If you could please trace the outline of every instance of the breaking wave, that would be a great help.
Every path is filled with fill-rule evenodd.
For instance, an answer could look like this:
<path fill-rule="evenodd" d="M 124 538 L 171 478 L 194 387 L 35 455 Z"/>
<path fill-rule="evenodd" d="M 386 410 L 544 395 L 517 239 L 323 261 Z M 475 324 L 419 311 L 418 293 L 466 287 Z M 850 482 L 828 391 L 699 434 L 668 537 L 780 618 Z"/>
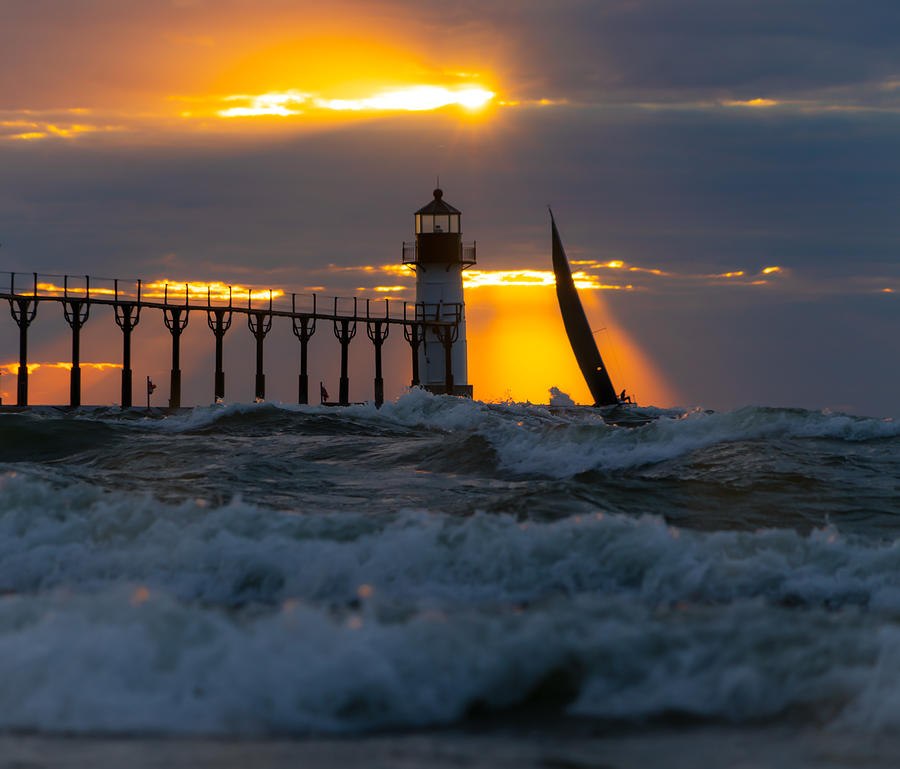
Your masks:
<path fill-rule="evenodd" d="M 9 414 L 0 416 L 0 436 L 9 454 L 15 445 L 30 441 L 47 448 L 67 438 L 81 449 L 109 439 L 122 429 L 159 431 L 172 433 L 211 432 L 260 427 L 269 431 L 323 429 L 339 433 L 396 429 L 457 435 L 478 434 L 497 448 L 503 468 L 563 478 L 592 469 L 615 470 L 661 462 L 707 446 L 737 441 L 818 438 L 857 442 L 900 437 L 900 420 L 785 408 L 746 407 L 723 413 L 636 408 L 630 412 L 652 420 L 637 427 L 606 423 L 602 412 L 586 407 L 556 410 L 530 404 L 492 404 L 432 395 L 417 388 L 377 409 L 372 403 L 338 409 L 322 406 L 297 406 L 270 404 L 220 404 L 190 409 L 185 415 L 135 417 L 130 411 L 127 418 L 116 419 L 116 410 L 104 411 L 100 419 L 83 412 L 72 417 Z M 34 458 L 43 459 L 39 449 Z"/>
<path fill-rule="evenodd" d="M 127 421 L 130 427 L 178 434 L 196 432 L 322 432 L 338 434 L 444 434 L 459 442 L 476 435 L 495 449 L 499 469 L 524 475 L 567 478 L 592 470 L 609 471 L 627 470 L 677 458 L 696 450 L 739 441 L 823 439 L 854 442 L 900 438 L 900 420 L 785 408 L 746 407 L 723 413 L 642 408 L 630 412 L 652 421 L 635 427 L 607 423 L 602 412 L 586 407 L 556 410 L 530 404 L 492 404 L 433 395 L 416 388 L 377 409 L 372 403 L 337 409 L 318 405 L 230 404 L 192 408 L 187 414 Z M 35 417 L 17 417 L 19 430 L 29 419 L 35 430 L 77 431 L 82 441 L 93 439 L 84 430 L 85 420 L 56 420 L 50 429 Z M 97 440 L 106 440 L 111 421 L 98 422 Z"/>
<path fill-rule="evenodd" d="M 19 472 L 0 481 L 0 728 L 88 733 L 302 734 L 443 724 L 511 710 L 637 722 L 674 713 L 736 722 L 772 718 L 789 711 L 832 725 L 892 729 L 900 725 L 896 695 L 900 666 L 894 620 L 900 610 L 900 541 L 848 536 L 831 526 L 803 536 L 791 530 L 697 532 L 668 526 L 659 516 L 630 517 L 600 513 L 543 523 L 484 513 L 460 516 L 422 509 L 383 514 L 296 510 L 279 512 L 235 499 L 218 507 L 190 499 L 175 504 L 80 483 L 61 487 Z"/>

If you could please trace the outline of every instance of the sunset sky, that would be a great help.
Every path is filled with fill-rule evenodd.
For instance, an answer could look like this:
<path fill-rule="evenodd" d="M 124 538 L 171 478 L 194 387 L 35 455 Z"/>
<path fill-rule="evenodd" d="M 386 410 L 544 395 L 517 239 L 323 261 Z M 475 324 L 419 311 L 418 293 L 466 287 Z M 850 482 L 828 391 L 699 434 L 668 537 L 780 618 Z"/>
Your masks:
<path fill-rule="evenodd" d="M 413 299 L 413 276 L 399 268 L 402 240 L 413 240 L 413 212 L 429 200 L 438 175 L 447 201 L 463 211 L 463 240 L 477 240 L 478 262 L 467 281 L 471 381 L 479 398 L 545 401 L 552 385 L 585 403 L 589 397 L 563 335 L 551 279 L 548 204 L 553 206 L 591 321 L 618 388 L 625 387 L 645 403 L 722 408 L 753 404 L 827 408 L 882 415 L 896 414 L 900 372 L 900 47 L 900 3 L 889 0 L 852 4 L 830 0 L 611 0 L 599 2 L 308 2 L 268 0 L 0 0 L 0 270 L 235 284 L 299 292 Z M 212 387 L 212 335 L 198 312 L 186 333 L 185 400 L 208 403 Z M 168 340 L 158 313 L 147 312 L 135 334 L 135 379 L 152 375 L 167 396 Z M 267 347 L 269 393 L 276 399 L 295 399 L 298 344 L 277 322 Z M 49 365 L 69 360 L 68 330 L 57 306 L 41 305 L 34 330 L 31 360 Z M 252 339 L 239 321 L 225 340 L 229 398 L 248 401 L 252 391 Z M 120 335 L 109 312 L 97 311 L 84 328 L 83 361 L 120 362 Z M 13 403 L 17 329 L 5 310 L 0 326 L 0 394 Z M 312 376 L 337 388 L 337 343 L 324 324 L 314 337 Z M 371 345 L 362 330 L 351 346 L 353 399 L 371 398 Z M 34 371 L 32 400 L 65 401 L 66 369 L 47 365 Z M 85 403 L 117 401 L 118 372 L 110 368 L 85 371 Z M 387 392 L 396 395 L 409 378 L 408 349 L 397 334 L 388 341 Z"/>

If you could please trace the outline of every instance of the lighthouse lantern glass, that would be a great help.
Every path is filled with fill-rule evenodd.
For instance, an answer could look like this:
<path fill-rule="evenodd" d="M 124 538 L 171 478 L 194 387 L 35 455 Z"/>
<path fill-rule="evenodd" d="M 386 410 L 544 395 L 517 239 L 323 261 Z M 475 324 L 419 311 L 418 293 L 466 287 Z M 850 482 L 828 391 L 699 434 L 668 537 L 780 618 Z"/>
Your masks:
<path fill-rule="evenodd" d="M 415 216 L 416 234 L 445 233 L 460 233 L 460 214 L 418 214 Z"/>

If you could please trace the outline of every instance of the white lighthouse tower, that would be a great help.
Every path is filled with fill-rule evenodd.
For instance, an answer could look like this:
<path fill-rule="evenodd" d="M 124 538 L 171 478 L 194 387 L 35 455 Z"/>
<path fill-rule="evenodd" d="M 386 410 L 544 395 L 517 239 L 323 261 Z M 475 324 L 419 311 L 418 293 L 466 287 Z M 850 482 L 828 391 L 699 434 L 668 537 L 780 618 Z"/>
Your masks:
<path fill-rule="evenodd" d="M 418 367 L 422 386 L 433 393 L 473 397 L 473 388 L 468 384 L 465 306 L 463 291 L 462 271 L 476 262 L 474 243 L 463 245 L 461 238 L 461 212 L 444 201 L 442 190 L 438 188 L 433 191 L 434 199 L 415 213 L 415 244 L 404 243 L 403 262 L 416 270 L 416 319 L 424 322 L 424 333 L 418 353 Z M 428 320 L 458 322 L 455 328 L 428 326 Z"/>

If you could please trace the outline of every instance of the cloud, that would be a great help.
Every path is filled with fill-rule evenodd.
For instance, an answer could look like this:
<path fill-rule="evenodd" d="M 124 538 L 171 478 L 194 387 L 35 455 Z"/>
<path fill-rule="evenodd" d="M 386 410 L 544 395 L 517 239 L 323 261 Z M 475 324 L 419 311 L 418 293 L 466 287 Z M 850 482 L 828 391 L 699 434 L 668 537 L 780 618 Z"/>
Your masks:
<path fill-rule="evenodd" d="M 218 110 L 232 116 L 295 116 L 311 108 L 378 106 L 405 87 L 447 88 L 467 82 L 471 91 L 494 92 L 501 109 L 643 109 L 780 111 L 807 114 L 821 112 L 900 112 L 900 49 L 894 44 L 900 9 L 893 0 L 872 0 L 857 8 L 849 22 L 845 3 L 834 0 L 737 0 L 725 4 L 716 0 L 561 0 L 557 3 L 521 0 L 512 14 L 509 2 L 464 0 L 450 7 L 395 0 L 368 3 L 342 0 L 327 5 L 279 0 L 150 4 L 126 0 L 44 0 L 33 3 L 6 3 L 0 43 L 8 61 L 17 63 L 0 71 L 0 111 L 55 110 L 86 106 L 98 114 L 84 121 L 48 122 L 62 131 L 128 131 L 144 136 L 224 130 L 208 119 Z M 3 135 L 35 140 L 55 136 L 45 125 Z M 222 106 L 221 99 L 246 94 L 246 102 Z M 292 102 L 264 97 L 274 94 L 297 94 Z"/>

